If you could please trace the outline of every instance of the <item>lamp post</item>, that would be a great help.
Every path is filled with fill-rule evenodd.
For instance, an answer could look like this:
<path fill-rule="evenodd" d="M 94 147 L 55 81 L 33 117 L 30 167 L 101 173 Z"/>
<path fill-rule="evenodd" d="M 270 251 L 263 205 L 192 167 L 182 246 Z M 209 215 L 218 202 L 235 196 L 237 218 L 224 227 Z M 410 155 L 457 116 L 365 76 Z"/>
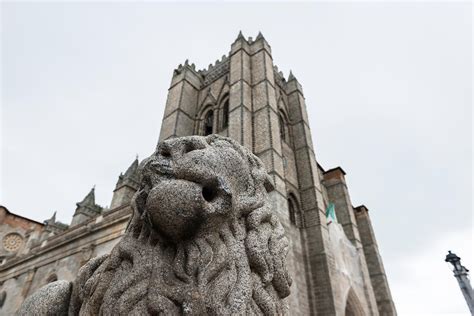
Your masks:
<path fill-rule="evenodd" d="M 454 275 L 458 282 L 467 304 L 472 315 L 474 315 L 474 299 L 473 292 L 468 275 L 469 270 L 463 266 L 462 267 L 460 260 L 462 259 L 450 251 L 448 251 L 445 261 L 453 265 L 453 271 Z"/>

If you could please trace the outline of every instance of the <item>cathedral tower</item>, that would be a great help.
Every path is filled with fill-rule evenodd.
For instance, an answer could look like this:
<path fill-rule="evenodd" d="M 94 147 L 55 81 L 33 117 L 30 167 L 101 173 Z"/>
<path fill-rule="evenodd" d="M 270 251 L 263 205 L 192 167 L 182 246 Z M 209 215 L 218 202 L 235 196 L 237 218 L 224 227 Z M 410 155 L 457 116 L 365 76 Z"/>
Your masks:
<path fill-rule="evenodd" d="M 317 162 L 311 136 L 302 86 L 291 72 L 286 79 L 274 64 L 270 46 L 260 32 L 254 40 L 239 33 L 228 54 L 204 70 L 199 70 L 187 61 L 174 70 L 161 128 L 160 141 L 178 136 L 218 134 L 230 137 L 250 149 L 264 162 L 275 188 L 270 194 L 270 198 L 291 240 L 291 250 L 287 258 L 293 282 L 289 303 L 291 315 L 396 315 L 395 309 L 366 207 L 352 207 L 345 179 L 345 173 L 340 167 L 325 171 Z M 328 221 L 327 211 L 332 208 L 336 211 L 334 221 Z"/>

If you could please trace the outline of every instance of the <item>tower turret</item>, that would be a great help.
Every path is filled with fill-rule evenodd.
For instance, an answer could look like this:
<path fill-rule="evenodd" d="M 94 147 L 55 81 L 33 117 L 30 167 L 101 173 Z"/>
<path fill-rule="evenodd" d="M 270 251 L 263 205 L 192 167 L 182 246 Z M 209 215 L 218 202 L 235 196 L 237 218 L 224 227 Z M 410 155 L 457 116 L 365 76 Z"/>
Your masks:
<path fill-rule="evenodd" d="M 44 221 L 45 227 L 45 231 L 50 233 L 57 234 L 62 232 L 68 228 L 70 226 L 56 220 L 56 214 L 57 212 L 55 211 L 50 219 Z"/>
<path fill-rule="evenodd" d="M 70 226 L 72 227 L 77 225 L 100 214 L 103 208 L 95 203 L 95 187 L 93 187 L 90 192 L 86 195 L 82 201 L 77 203 L 77 207 Z"/>
<path fill-rule="evenodd" d="M 125 205 L 129 204 L 133 196 L 137 190 L 139 183 L 138 168 L 139 162 L 137 157 L 128 168 L 124 174 L 120 174 L 114 191 L 112 200 L 111 205 L 111 209 Z"/>

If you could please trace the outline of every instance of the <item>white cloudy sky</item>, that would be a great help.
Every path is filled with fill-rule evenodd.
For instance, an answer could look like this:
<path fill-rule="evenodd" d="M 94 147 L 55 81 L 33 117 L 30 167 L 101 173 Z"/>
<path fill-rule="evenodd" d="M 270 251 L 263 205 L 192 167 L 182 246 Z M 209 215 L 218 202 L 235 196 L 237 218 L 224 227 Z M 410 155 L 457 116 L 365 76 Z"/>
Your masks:
<path fill-rule="evenodd" d="M 468 315 L 468 310 L 455 281 L 443 259 L 448 249 L 456 251 L 466 266 L 474 271 L 472 252 L 472 59 L 471 8 L 469 2 L 391 2 L 223 4 L 103 3 L 86 2 L 73 4 L 2 2 L 1 123 L 1 147 L 0 202 L 14 212 L 42 222 L 57 210 L 60 221 L 69 223 L 77 203 L 95 183 L 98 203 L 108 206 L 119 173 L 125 170 L 137 153 L 142 158 L 151 153 L 157 140 L 172 70 L 187 57 L 201 69 L 228 52 L 239 30 L 254 38 L 260 29 L 272 47 L 274 62 L 287 74 L 291 68 L 304 87 L 318 160 L 326 169 L 339 165 L 346 169 L 353 205 L 365 204 L 370 211 L 399 315 Z"/>

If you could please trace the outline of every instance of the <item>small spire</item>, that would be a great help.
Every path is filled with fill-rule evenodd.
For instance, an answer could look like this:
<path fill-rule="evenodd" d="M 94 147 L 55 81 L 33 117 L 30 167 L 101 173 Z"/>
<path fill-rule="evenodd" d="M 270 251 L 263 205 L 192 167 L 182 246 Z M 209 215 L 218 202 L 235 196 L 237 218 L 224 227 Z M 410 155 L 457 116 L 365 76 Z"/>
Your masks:
<path fill-rule="evenodd" d="M 237 40 L 240 39 L 245 39 L 243 35 L 241 30 L 240 30 L 238 35 Z"/>
<path fill-rule="evenodd" d="M 56 221 L 56 211 L 55 211 L 50 219 L 45 220 L 44 223 L 46 225 L 50 225 L 55 223 Z"/>
<path fill-rule="evenodd" d="M 137 154 L 135 159 L 126 171 L 123 176 L 124 178 L 128 178 L 134 175 L 136 172 L 138 168 L 139 163 L 138 159 L 138 155 Z"/>
<path fill-rule="evenodd" d="M 257 34 L 256 40 L 263 39 L 264 39 L 264 38 L 261 32 L 259 30 L 258 36 Z"/>
<path fill-rule="evenodd" d="M 49 222 L 51 223 L 55 223 L 56 221 L 56 212 L 57 214 L 56 210 L 53 214 L 54 215 L 50 218 Z"/>
<path fill-rule="evenodd" d="M 83 205 L 92 206 L 96 205 L 95 204 L 95 185 L 94 185 L 90 192 L 86 195 L 82 201 L 77 204 Z"/>
<path fill-rule="evenodd" d="M 185 66 L 189 65 L 189 61 L 190 60 L 186 59 L 184 64 Z"/>
<path fill-rule="evenodd" d="M 75 204 L 77 205 L 76 211 L 74 216 L 80 212 L 84 212 L 90 216 L 90 212 L 99 213 L 101 212 L 103 208 L 95 203 L 95 186 L 94 186 L 81 202 Z M 73 223 L 75 223 L 74 219 L 73 218 Z"/>
<path fill-rule="evenodd" d="M 289 74 L 288 81 L 295 80 L 296 79 L 293 74 L 291 70 L 290 70 Z"/>

